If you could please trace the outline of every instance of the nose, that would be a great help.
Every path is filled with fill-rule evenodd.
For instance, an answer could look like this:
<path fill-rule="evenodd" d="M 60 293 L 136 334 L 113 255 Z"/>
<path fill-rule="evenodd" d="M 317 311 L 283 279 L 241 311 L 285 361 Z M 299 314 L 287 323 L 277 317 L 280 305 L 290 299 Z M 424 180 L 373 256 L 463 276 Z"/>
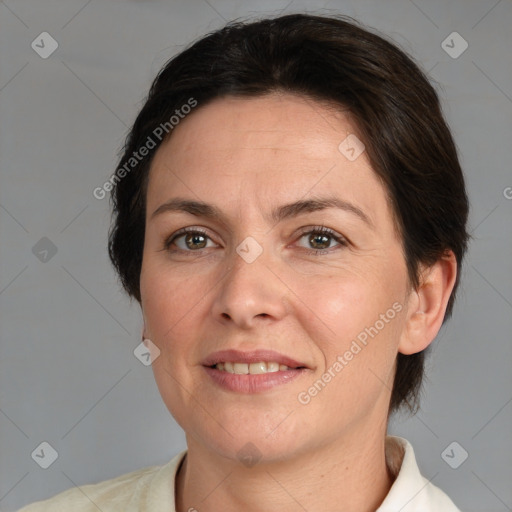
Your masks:
<path fill-rule="evenodd" d="M 287 313 L 287 296 L 288 289 L 274 268 L 271 268 L 270 263 L 262 253 L 255 261 L 248 263 L 238 253 L 234 252 L 232 259 L 228 268 L 217 290 L 212 309 L 212 313 L 217 320 L 226 324 L 232 323 L 243 329 L 249 329 L 253 327 L 259 322 L 263 321 L 268 322 L 282 319 Z"/>

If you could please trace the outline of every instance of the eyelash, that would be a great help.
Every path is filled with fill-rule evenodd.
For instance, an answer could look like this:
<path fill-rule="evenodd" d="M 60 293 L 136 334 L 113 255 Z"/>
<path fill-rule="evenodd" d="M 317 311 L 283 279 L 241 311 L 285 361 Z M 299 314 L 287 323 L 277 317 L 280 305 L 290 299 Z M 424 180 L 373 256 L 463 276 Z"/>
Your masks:
<path fill-rule="evenodd" d="M 211 240 L 207 232 L 199 228 L 182 228 L 165 240 L 163 250 L 173 253 L 174 252 L 180 252 L 190 256 L 200 254 L 205 249 L 194 251 L 195 250 L 170 249 L 171 245 L 179 238 L 187 234 L 199 234 Z M 299 235 L 299 240 L 306 235 L 316 233 L 314 234 L 326 235 L 330 237 L 338 243 L 341 247 L 345 247 L 349 244 L 345 238 L 329 228 L 321 226 L 303 228 Z M 337 248 L 319 249 L 309 249 L 301 248 L 309 255 L 314 255 L 325 254 L 332 251 Z"/>

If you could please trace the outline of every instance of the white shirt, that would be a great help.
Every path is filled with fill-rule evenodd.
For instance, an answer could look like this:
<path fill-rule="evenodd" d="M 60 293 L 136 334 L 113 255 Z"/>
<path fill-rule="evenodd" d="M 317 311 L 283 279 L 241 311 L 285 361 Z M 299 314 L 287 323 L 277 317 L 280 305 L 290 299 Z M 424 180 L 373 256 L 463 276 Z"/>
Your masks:
<path fill-rule="evenodd" d="M 175 475 L 186 453 L 184 450 L 165 465 L 145 468 L 103 482 L 72 488 L 46 500 L 37 502 L 22 508 L 17 512 L 99 512 L 171 512 L 175 512 Z M 460 512 L 447 495 L 420 474 L 411 444 L 403 438 L 388 436 L 386 440 L 386 457 L 388 465 L 397 476 L 388 494 L 376 512 Z"/>

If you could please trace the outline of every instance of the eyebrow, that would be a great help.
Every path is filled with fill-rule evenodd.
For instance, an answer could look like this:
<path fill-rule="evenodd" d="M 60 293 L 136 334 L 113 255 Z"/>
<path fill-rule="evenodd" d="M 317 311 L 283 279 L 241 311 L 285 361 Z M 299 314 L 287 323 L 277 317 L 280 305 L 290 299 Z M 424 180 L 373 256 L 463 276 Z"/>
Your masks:
<path fill-rule="evenodd" d="M 355 215 L 373 229 L 374 225 L 366 214 L 358 207 L 347 201 L 334 197 L 320 197 L 305 200 L 301 200 L 280 206 L 271 212 L 270 219 L 275 223 L 307 213 L 333 208 L 339 209 Z M 188 213 L 195 216 L 216 219 L 224 219 L 224 216 L 220 209 L 214 205 L 199 201 L 180 198 L 174 198 L 160 205 L 152 214 L 150 219 L 167 212 L 181 212 Z"/>

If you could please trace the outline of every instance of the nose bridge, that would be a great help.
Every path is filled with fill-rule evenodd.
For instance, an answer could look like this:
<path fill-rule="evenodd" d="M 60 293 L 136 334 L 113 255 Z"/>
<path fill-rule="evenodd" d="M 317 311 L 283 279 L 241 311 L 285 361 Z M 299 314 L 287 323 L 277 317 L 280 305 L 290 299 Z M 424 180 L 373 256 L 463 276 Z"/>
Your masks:
<path fill-rule="evenodd" d="M 270 256 L 254 238 L 247 237 L 236 249 L 230 257 L 229 266 L 216 295 L 213 310 L 214 315 L 225 320 L 230 319 L 241 327 L 251 326 L 257 317 L 270 317 L 274 319 L 280 319 L 286 314 L 285 299 L 285 286 L 269 268 L 272 264 Z"/>

